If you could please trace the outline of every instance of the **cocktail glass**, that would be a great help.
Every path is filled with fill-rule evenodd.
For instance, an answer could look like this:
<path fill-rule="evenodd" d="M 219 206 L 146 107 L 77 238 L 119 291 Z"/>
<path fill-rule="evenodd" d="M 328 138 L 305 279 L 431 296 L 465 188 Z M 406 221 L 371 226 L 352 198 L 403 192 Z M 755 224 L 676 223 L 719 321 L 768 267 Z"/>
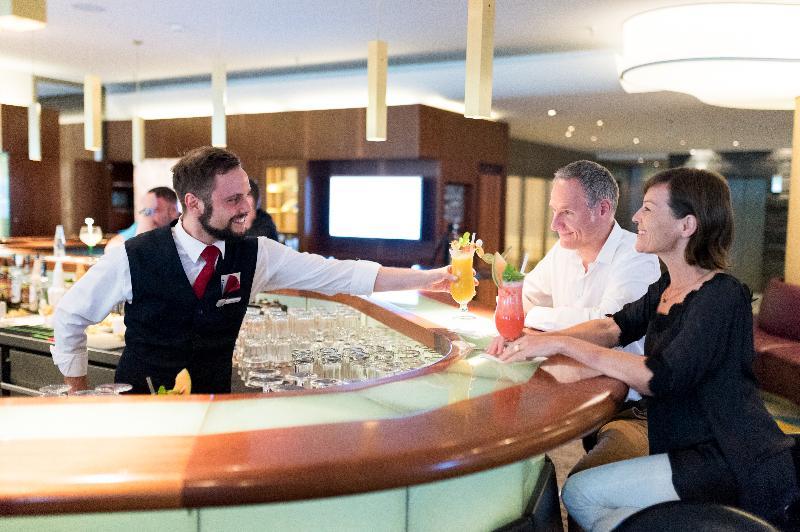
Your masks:
<path fill-rule="evenodd" d="M 127 383 L 104 383 L 106 384 L 101 384 L 95 387 L 95 391 L 106 393 L 110 394 L 119 395 L 132 389 L 132 385 Z"/>
<path fill-rule="evenodd" d="M 89 250 L 89 255 L 92 255 L 94 246 L 102 240 L 102 231 L 100 226 L 94 224 L 94 220 L 91 218 L 85 218 L 86 225 L 81 227 L 79 234 L 79 237 L 82 242 L 88 246 Z"/>
<path fill-rule="evenodd" d="M 467 304 L 473 299 L 476 293 L 473 276 L 473 260 L 475 248 L 473 247 L 468 250 L 460 250 L 450 249 L 451 261 L 451 270 L 453 275 L 457 276 L 457 280 L 451 284 L 450 289 L 451 296 L 459 304 L 460 312 L 457 317 L 463 319 L 472 319 L 475 317 L 468 314 Z"/>
<path fill-rule="evenodd" d="M 37 390 L 44 396 L 66 396 L 71 389 L 70 385 L 64 384 L 55 384 L 41 387 Z"/>
<path fill-rule="evenodd" d="M 522 302 L 522 295 L 523 281 L 505 282 L 498 287 L 498 297 L 495 315 L 495 322 L 498 332 L 502 335 L 505 340 L 510 341 L 517 339 L 521 336 L 524 325 L 524 312 Z"/>

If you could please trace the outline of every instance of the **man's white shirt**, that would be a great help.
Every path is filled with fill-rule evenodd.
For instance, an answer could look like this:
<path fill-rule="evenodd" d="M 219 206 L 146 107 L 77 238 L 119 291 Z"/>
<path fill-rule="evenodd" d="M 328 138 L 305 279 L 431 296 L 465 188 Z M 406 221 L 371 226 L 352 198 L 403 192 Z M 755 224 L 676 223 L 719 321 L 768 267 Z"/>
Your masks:
<path fill-rule="evenodd" d="M 55 345 L 51 347 L 54 362 L 66 377 L 86 376 L 88 364 L 86 327 L 104 319 L 115 305 L 123 301 L 130 303 L 133 297 L 131 277 L 127 254 L 124 245 L 111 250 L 80 279 L 62 298 L 54 315 Z M 325 294 L 347 293 L 355 295 L 368 295 L 372 293 L 380 265 L 376 262 L 327 259 L 318 255 L 297 252 L 265 237 L 259 237 L 256 264 L 251 294 L 278 289 L 309 289 Z M 192 286 L 206 261 L 200 255 L 207 245 L 188 235 L 180 220 L 172 229 L 172 235 L 186 276 Z M 213 244 L 221 250 L 220 258 L 224 258 L 225 241 L 218 241 Z"/>

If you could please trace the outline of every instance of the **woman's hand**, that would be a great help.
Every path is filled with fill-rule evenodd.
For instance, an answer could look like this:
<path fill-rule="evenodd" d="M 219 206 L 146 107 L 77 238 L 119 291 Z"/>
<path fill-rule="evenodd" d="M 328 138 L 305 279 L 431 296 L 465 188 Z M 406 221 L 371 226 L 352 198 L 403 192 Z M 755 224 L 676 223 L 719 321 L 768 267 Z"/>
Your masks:
<path fill-rule="evenodd" d="M 501 354 L 506 346 L 506 341 L 503 337 L 498 335 L 493 339 L 489 345 L 485 350 L 486 353 L 493 356 L 496 356 Z M 542 334 L 541 331 L 531 329 L 527 328 L 523 328 L 523 336 L 527 335 L 531 335 Z"/>
<path fill-rule="evenodd" d="M 500 360 L 506 362 L 513 362 L 531 359 L 538 357 L 549 357 L 563 351 L 563 346 L 566 338 L 558 335 L 543 335 L 527 334 L 514 341 L 509 343 L 497 357 Z"/>

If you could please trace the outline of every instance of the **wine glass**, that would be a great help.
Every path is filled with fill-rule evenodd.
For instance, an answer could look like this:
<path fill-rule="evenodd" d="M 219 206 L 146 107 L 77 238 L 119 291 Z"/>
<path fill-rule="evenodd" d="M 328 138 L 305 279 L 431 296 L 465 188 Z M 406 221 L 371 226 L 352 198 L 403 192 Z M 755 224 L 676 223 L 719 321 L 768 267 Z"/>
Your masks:
<path fill-rule="evenodd" d="M 102 240 L 102 231 L 100 226 L 94 224 L 94 220 L 91 218 L 86 218 L 85 221 L 86 225 L 81 227 L 79 234 L 79 237 L 82 242 L 88 246 L 89 250 L 89 255 L 92 255 L 94 246 Z"/>
<path fill-rule="evenodd" d="M 469 248 L 463 249 L 450 249 L 451 263 L 451 268 L 452 274 L 458 277 L 457 281 L 451 283 L 450 290 L 451 295 L 458 304 L 461 311 L 457 317 L 461 319 L 471 319 L 475 317 L 468 313 L 467 304 L 472 300 L 476 293 L 473 276 L 473 259 L 475 251 L 475 247 L 471 246 Z"/>

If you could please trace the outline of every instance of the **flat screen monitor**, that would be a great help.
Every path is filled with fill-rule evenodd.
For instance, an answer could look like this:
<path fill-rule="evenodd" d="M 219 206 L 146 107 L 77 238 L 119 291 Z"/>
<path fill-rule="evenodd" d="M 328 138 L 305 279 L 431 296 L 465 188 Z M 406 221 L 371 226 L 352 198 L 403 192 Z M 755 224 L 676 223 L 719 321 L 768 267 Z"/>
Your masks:
<path fill-rule="evenodd" d="M 420 240 L 422 227 L 422 212 L 423 180 L 421 176 L 348 176 L 332 175 L 330 179 L 329 214 L 328 227 L 330 236 L 335 237 L 407 240 Z"/>

